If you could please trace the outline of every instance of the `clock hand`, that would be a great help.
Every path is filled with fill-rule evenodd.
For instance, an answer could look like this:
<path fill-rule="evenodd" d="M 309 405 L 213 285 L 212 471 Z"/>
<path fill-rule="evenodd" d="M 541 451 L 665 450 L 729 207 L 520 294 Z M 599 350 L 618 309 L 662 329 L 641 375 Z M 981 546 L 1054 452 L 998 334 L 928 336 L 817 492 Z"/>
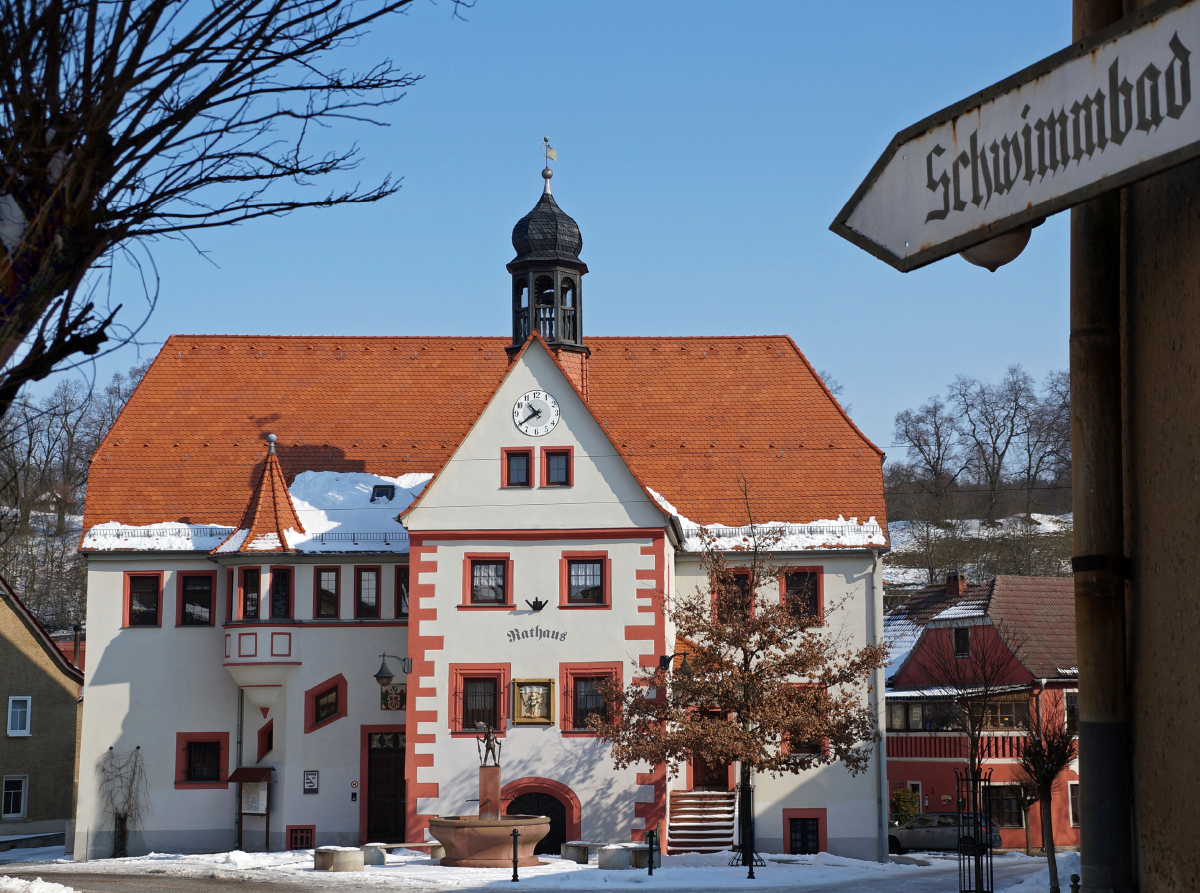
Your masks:
<path fill-rule="evenodd" d="M 541 416 L 541 410 L 530 407 L 532 413 L 519 423 L 519 425 L 523 425 L 532 419 L 536 418 Z"/>

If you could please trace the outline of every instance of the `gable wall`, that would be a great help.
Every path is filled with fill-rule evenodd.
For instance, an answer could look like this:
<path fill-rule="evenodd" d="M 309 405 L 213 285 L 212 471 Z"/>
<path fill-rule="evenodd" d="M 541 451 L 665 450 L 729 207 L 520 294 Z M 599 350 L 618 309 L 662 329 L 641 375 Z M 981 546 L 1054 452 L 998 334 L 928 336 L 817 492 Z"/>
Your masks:
<path fill-rule="evenodd" d="M 406 522 L 410 530 L 466 530 L 497 529 L 663 527 L 665 517 L 649 499 L 588 410 L 540 343 L 534 340 L 524 352 L 496 394 Z M 541 450 L 550 447 L 574 447 L 574 483 L 572 487 L 506 489 L 501 487 L 501 449 L 513 447 Z M 562 417 L 552 433 L 542 437 L 530 437 L 517 430 L 512 418 L 512 405 L 525 391 L 545 389 L 558 401 Z"/>
<path fill-rule="evenodd" d="M 0 820 L 0 836 L 62 829 L 64 822 L 71 817 L 74 796 L 79 684 L 65 675 L 6 596 L 0 595 L 0 704 L 4 726 L 0 731 L 0 775 L 29 775 L 26 815 L 23 820 Z M 13 737 L 6 735 L 9 696 L 31 696 L 30 735 Z"/>

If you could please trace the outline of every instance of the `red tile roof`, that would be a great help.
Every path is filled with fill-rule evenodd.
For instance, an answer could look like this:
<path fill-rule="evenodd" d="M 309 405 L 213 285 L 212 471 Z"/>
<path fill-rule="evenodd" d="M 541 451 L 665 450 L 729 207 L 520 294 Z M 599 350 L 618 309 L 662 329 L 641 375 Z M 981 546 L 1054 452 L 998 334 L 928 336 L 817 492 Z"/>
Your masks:
<path fill-rule="evenodd" d="M 84 527 L 111 521 L 137 526 L 162 521 L 239 525 L 263 476 L 267 433 L 276 433 L 279 468 L 288 483 L 304 470 L 362 471 L 393 476 L 411 471 L 437 472 L 485 406 L 508 368 L 507 338 L 319 338 L 228 336 L 171 336 L 92 460 Z M 637 476 L 695 522 L 741 524 L 748 520 L 739 480 L 748 480 L 757 520 L 803 523 L 839 516 L 886 521 L 880 451 L 853 425 L 790 338 L 781 336 L 705 338 L 590 338 L 582 391 L 591 410 Z"/>
<path fill-rule="evenodd" d="M 264 469 L 255 492 L 239 525 L 239 529 L 248 531 L 237 552 L 258 551 L 295 551 L 288 545 L 286 530 L 305 532 L 290 496 L 287 484 L 275 452 L 269 447 Z M 279 545 L 271 549 L 255 542 L 260 537 L 274 535 Z"/>

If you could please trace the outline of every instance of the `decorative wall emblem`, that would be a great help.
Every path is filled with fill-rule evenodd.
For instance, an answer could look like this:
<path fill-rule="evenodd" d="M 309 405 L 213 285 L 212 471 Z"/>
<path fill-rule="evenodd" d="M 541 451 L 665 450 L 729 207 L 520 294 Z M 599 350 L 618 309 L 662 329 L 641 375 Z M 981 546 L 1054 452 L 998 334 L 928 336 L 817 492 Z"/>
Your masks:
<path fill-rule="evenodd" d="M 381 710 L 401 711 L 405 709 L 406 697 L 406 685 L 401 683 L 395 683 L 381 686 Z"/>
<path fill-rule="evenodd" d="M 303 773 L 303 794 L 319 794 L 319 770 L 305 770 Z"/>
<path fill-rule="evenodd" d="M 513 722 L 520 724 L 553 724 L 554 716 L 553 679 L 519 679 L 513 681 Z"/>

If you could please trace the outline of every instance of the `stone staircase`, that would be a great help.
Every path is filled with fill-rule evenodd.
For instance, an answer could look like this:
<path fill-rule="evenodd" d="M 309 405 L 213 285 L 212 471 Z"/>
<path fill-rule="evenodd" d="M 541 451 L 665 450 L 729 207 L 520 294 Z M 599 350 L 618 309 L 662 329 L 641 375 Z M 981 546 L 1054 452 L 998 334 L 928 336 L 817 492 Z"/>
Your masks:
<path fill-rule="evenodd" d="M 735 813 L 735 793 L 719 791 L 671 791 L 669 795 L 668 832 L 668 854 L 693 853 L 712 853 L 730 849 L 734 841 Z"/>

